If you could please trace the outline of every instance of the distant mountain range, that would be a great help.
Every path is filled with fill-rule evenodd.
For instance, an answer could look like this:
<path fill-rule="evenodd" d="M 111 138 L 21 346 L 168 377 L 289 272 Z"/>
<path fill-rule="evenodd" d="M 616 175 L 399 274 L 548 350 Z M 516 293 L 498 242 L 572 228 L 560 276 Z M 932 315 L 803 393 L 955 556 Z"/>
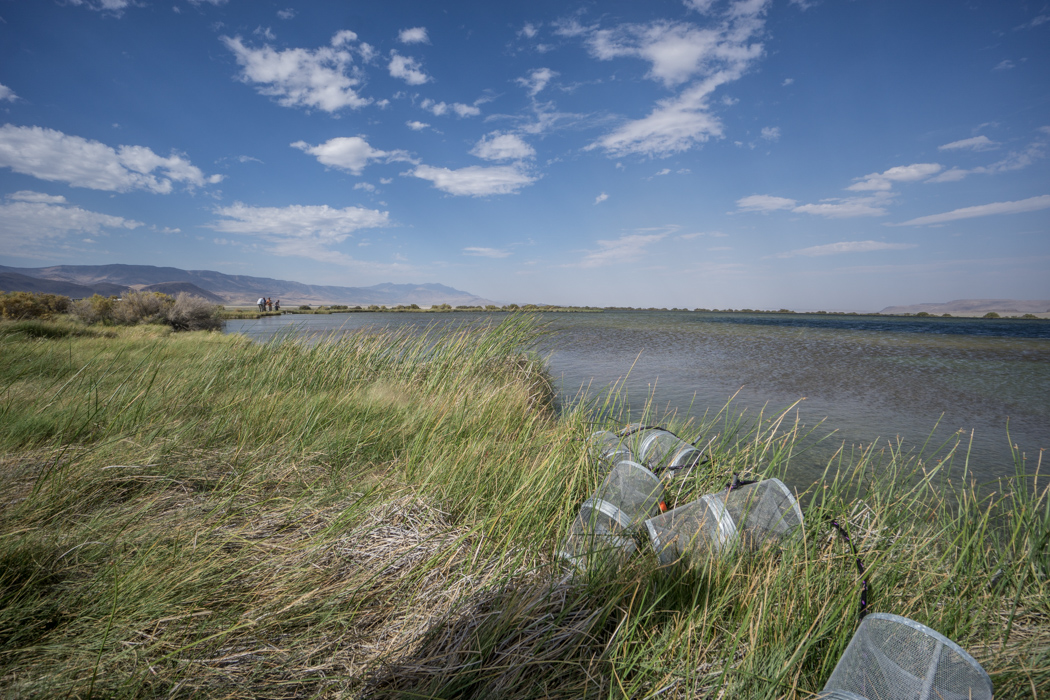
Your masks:
<path fill-rule="evenodd" d="M 1050 316 L 1050 300 L 1017 300 L 995 299 L 964 299 L 941 303 L 926 303 L 907 306 L 892 306 L 884 309 L 879 313 L 888 314 L 913 314 L 924 312 L 935 315 L 940 315 L 947 313 L 957 316 L 982 316 L 987 313 L 994 312 L 1003 315 L 1022 315 L 1028 313 L 1034 314 L 1044 318 Z"/>
<path fill-rule="evenodd" d="M 58 294 L 76 298 L 90 296 L 96 293 L 106 296 L 123 293 L 127 289 L 165 292 L 173 295 L 181 291 L 199 295 L 215 303 L 230 305 L 254 305 L 259 297 L 279 298 L 285 306 L 309 304 L 383 305 L 414 304 L 425 306 L 447 303 L 454 306 L 492 304 L 490 300 L 440 284 L 381 284 L 368 287 L 351 287 L 312 285 L 292 281 L 228 274 L 204 270 L 186 270 L 170 267 L 114 264 L 95 266 L 66 265 L 38 268 L 21 268 L 0 266 L 0 291 L 26 291 Z"/>

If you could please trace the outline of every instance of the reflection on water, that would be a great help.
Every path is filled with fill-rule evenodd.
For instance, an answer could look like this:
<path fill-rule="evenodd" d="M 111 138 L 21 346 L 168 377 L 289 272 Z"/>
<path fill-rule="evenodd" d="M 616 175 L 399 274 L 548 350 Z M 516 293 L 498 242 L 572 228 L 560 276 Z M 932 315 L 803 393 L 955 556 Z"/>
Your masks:
<path fill-rule="evenodd" d="M 657 409 L 695 415 L 717 411 L 735 394 L 734 406 L 751 414 L 781 410 L 805 396 L 797 411 L 804 425 L 825 421 L 816 434 L 834 436 L 791 465 L 796 481 L 815 480 L 836 447 L 902 438 L 906 447 L 918 448 L 933 431 L 932 444 L 940 444 L 958 430 L 975 434 L 969 467 L 982 481 L 1014 473 L 1006 433 L 1034 462 L 1040 448 L 1050 446 L 1050 322 L 750 314 L 709 314 L 689 312 L 607 312 L 598 314 L 548 314 L 543 317 L 554 333 L 540 344 L 565 400 L 572 400 L 585 385 L 592 393 L 618 382 L 626 388 L 631 409 L 638 412 L 652 394 Z M 304 332 L 395 326 L 423 327 L 435 323 L 475 323 L 504 317 L 469 313 L 441 315 L 373 313 L 323 316 L 286 316 L 228 323 L 227 330 L 265 339 L 281 328 Z"/>

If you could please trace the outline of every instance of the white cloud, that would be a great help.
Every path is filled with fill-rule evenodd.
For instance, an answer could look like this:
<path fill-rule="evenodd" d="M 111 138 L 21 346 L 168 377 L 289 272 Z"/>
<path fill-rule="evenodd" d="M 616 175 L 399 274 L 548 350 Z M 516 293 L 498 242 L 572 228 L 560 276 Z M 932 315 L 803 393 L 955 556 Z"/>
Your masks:
<path fill-rule="evenodd" d="M 793 78 L 787 78 L 782 82 L 782 86 L 786 87 L 791 85 L 795 82 Z"/>
<path fill-rule="evenodd" d="M 408 85 L 420 85 L 432 80 L 422 69 L 421 65 L 414 58 L 403 56 L 392 50 L 390 53 L 391 59 L 388 65 L 390 76 L 404 80 Z"/>
<path fill-rule="evenodd" d="M 430 43 L 427 31 L 425 27 L 416 27 L 412 28 L 404 29 L 399 32 L 398 38 L 401 43 L 409 44 L 422 43 Z"/>
<path fill-rule="evenodd" d="M 765 127 L 761 129 L 761 137 L 768 141 L 774 142 L 778 141 L 781 135 L 780 127 Z"/>
<path fill-rule="evenodd" d="M 995 66 L 993 70 L 1008 70 L 1014 68 L 1015 64 L 1009 59 L 1005 59 Z"/>
<path fill-rule="evenodd" d="M 368 164 L 373 161 L 395 162 L 412 160 L 408 153 L 402 150 L 384 151 L 372 148 L 362 137 L 337 137 L 316 146 L 312 146 L 304 141 L 297 141 L 290 145 L 316 157 L 319 162 L 327 166 L 349 171 L 358 176 Z"/>
<path fill-rule="evenodd" d="M 585 268 L 596 268 L 621 263 L 636 262 L 643 257 L 648 246 L 664 239 L 667 234 L 662 233 L 658 234 L 632 234 L 623 236 L 613 241 L 603 240 L 596 241 L 599 246 L 598 250 L 587 253 L 577 266 Z"/>
<path fill-rule="evenodd" d="M 537 35 L 538 31 L 538 27 L 531 23 L 526 23 L 520 31 L 518 36 L 523 36 L 527 38 L 533 38 Z"/>
<path fill-rule="evenodd" d="M 480 166 L 472 166 L 454 170 L 425 165 L 421 165 L 404 174 L 431 181 L 436 189 L 458 196 L 482 196 L 517 193 L 522 187 L 532 184 L 536 179 L 518 165 L 511 165 L 486 167 Z"/>
<path fill-rule="evenodd" d="M 421 102 L 421 107 L 425 110 L 429 111 L 436 116 L 443 116 L 451 111 L 461 117 L 476 116 L 480 114 L 480 109 L 476 106 L 459 103 L 448 104 L 444 102 L 436 102 L 428 97 Z"/>
<path fill-rule="evenodd" d="M 239 202 L 229 207 L 216 208 L 215 213 L 222 218 L 207 225 L 218 232 L 258 237 L 269 245 L 269 251 L 279 255 L 292 255 L 305 258 L 348 265 L 360 265 L 358 261 L 333 249 L 333 246 L 346 240 L 357 230 L 389 226 L 389 213 L 357 207 L 335 208 L 323 206 L 252 207 Z"/>
<path fill-rule="evenodd" d="M 683 0 L 683 4 L 688 8 L 701 13 L 708 13 L 716 0 Z"/>
<path fill-rule="evenodd" d="M 920 217 L 906 221 L 897 225 L 927 225 L 944 223 L 964 219 L 993 215 L 1024 213 L 1050 208 L 1050 195 L 1044 195 L 1016 201 L 999 202 L 962 208 L 939 214 Z"/>
<path fill-rule="evenodd" d="M 9 88 L 1 83 L 0 86 L 0 101 L 14 101 L 18 99 L 17 95 Z"/>
<path fill-rule="evenodd" d="M 353 187 L 354 190 L 364 190 L 370 192 L 375 192 L 376 188 L 373 184 L 365 182 L 357 182 Z"/>
<path fill-rule="evenodd" d="M 491 258 L 497 259 L 509 257 L 511 253 L 507 250 L 483 247 L 467 247 L 463 249 L 463 255 Z"/>
<path fill-rule="evenodd" d="M 430 127 L 430 124 L 421 122 L 416 120 L 411 120 L 406 122 L 406 125 L 411 129 L 415 131 L 420 131 L 429 127 Z"/>
<path fill-rule="evenodd" d="M 594 204 L 596 205 L 601 203 L 605 201 L 609 198 L 608 194 L 602 191 L 595 199 Z"/>
<path fill-rule="evenodd" d="M 830 218 L 849 218 L 865 216 L 884 216 L 887 212 L 883 205 L 887 202 L 887 198 L 875 196 L 873 197 L 837 198 L 822 200 L 816 204 L 805 204 L 792 208 L 793 212 L 824 216 Z"/>
<path fill-rule="evenodd" d="M 260 94 L 276 98 L 281 106 L 315 108 L 332 113 L 344 108 L 358 109 L 372 102 L 371 98 L 363 98 L 354 90 L 361 82 L 357 75 L 347 75 L 353 68 L 353 58 L 346 46 L 357 39 L 356 34 L 347 29 L 334 34 L 329 46 L 311 50 L 298 48 L 278 51 L 267 45 L 257 50 L 246 46 L 240 37 L 221 37 L 221 41 L 231 50 L 242 69 L 240 79 L 246 83 L 255 83 Z"/>
<path fill-rule="evenodd" d="M 602 61 L 622 57 L 635 57 L 650 62 L 648 77 L 670 88 L 694 81 L 678 95 L 660 100 L 646 117 L 626 123 L 589 146 L 603 148 L 613 158 L 632 153 L 650 156 L 665 156 L 686 150 L 723 135 L 722 122 L 710 112 L 709 96 L 720 86 L 740 78 L 763 53 L 763 45 L 751 39 L 761 33 L 769 0 L 740 0 L 729 5 L 721 19 L 704 28 L 690 24 L 659 21 L 648 24 L 626 24 L 612 29 L 600 30 L 571 23 L 559 25 L 559 33 L 569 36 L 586 35 L 591 54 Z"/>
<path fill-rule="evenodd" d="M 912 182 L 925 179 L 937 173 L 942 169 L 941 165 L 934 163 L 918 163 L 905 166 L 897 166 L 880 173 L 873 173 L 856 179 L 855 183 L 845 189 L 852 191 L 887 191 L 891 189 L 893 182 Z"/>
<path fill-rule="evenodd" d="M 987 136 L 981 135 L 974 137 L 952 142 L 938 147 L 939 150 L 954 150 L 967 149 L 975 151 L 983 151 L 995 149 L 1000 145 L 998 142 L 991 141 Z"/>
<path fill-rule="evenodd" d="M 952 182 L 961 180 L 970 174 L 988 174 L 993 175 L 1023 169 L 1046 156 L 1047 142 L 1039 138 L 1020 151 L 1014 151 L 998 161 L 986 166 L 980 166 L 970 169 L 953 168 L 929 180 L 930 183 L 945 182 Z"/>
<path fill-rule="evenodd" d="M 55 240 L 71 235 L 98 235 L 105 229 L 134 229 L 145 225 L 141 222 L 95 212 L 72 206 L 64 206 L 54 200 L 63 198 L 49 198 L 44 194 L 35 199 L 31 196 L 40 194 L 24 191 L 15 194 L 23 197 L 10 196 L 17 201 L 0 205 L 0 245 L 7 254 L 19 253 L 36 256 L 42 252 L 37 246 L 41 243 L 47 243 L 47 252 L 52 253 Z"/>
<path fill-rule="evenodd" d="M 1034 28 L 1050 21 L 1050 15 L 1043 14 L 1037 16 L 1028 22 L 1015 28 L 1015 30 L 1028 29 Z"/>
<path fill-rule="evenodd" d="M 7 195 L 7 198 L 15 201 L 19 201 L 35 203 L 58 204 L 65 204 L 66 200 L 64 196 L 54 196 L 27 190 L 23 190 Z"/>
<path fill-rule="evenodd" d="M 748 212 L 767 212 L 780 210 L 791 209 L 796 206 L 796 200 L 786 198 L 767 195 L 751 195 L 737 200 L 736 203 L 739 211 Z"/>
<path fill-rule="evenodd" d="M 548 68 L 541 68 L 531 71 L 527 77 L 517 78 L 516 83 L 527 89 L 530 97 L 533 97 L 543 90 L 552 79 L 560 74 Z"/>
<path fill-rule="evenodd" d="M 972 171 L 953 167 L 926 181 L 928 183 L 955 182 L 963 179 Z"/>
<path fill-rule="evenodd" d="M 290 20 L 294 18 L 298 12 L 293 8 L 285 8 L 287 9 L 277 11 L 277 15 L 279 19 L 286 20 Z"/>
<path fill-rule="evenodd" d="M 853 253 L 858 253 L 909 249 L 917 247 L 917 244 L 903 243 L 889 243 L 869 240 L 863 241 L 840 242 L 809 247 L 778 254 L 777 258 L 788 258 L 801 255 L 812 257 Z"/>
<path fill-rule="evenodd" d="M 270 27 L 262 28 L 264 27 L 258 26 L 253 32 L 254 35 L 259 36 L 265 39 L 272 41 L 276 39 L 276 35 L 272 31 Z"/>
<path fill-rule="evenodd" d="M 95 11 L 106 12 L 111 12 L 119 17 L 122 14 L 123 10 L 132 4 L 132 0 L 96 0 L 92 1 L 86 0 L 69 0 L 70 4 L 77 6 L 84 6 Z"/>
<path fill-rule="evenodd" d="M 178 153 L 164 158 L 145 146 L 120 146 L 116 150 L 102 143 L 39 127 L 20 127 L 7 124 L 0 128 L 0 166 L 47 181 L 62 181 L 76 187 L 122 192 L 139 189 L 165 194 L 173 191 L 173 183 L 183 183 L 190 188 L 220 182 L 222 175 L 207 176 Z"/>
<path fill-rule="evenodd" d="M 493 161 L 514 160 L 520 160 L 535 157 L 535 151 L 531 146 L 515 134 L 502 133 L 497 131 L 489 134 L 479 140 L 470 153 L 480 158 Z"/>

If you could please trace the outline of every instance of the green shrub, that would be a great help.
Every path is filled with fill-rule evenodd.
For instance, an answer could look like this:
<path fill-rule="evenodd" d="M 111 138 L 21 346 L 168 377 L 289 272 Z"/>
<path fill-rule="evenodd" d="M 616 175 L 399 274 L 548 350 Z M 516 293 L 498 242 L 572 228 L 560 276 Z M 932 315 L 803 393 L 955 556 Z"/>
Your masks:
<path fill-rule="evenodd" d="M 299 308 L 299 310 L 303 310 L 307 311 L 311 309 L 310 305 L 301 305 L 297 308 Z"/>
<path fill-rule="evenodd" d="M 168 313 L 175 303 L 175 299 L 169 295 L 158 292 L 129 292 L 113 305 L 112 312 L 113 321 L 118 325 L 159 324 L 167 322 Z"/>
<path fill-rule="evenodd" d="M 0 317 L 7 320 L 51 319 L 57 313 L 64 313 L 70 307 L 70 299 L 64 296 L 49 294 L 42 294 L 26 292 L 11 292 L 9 293 L 0 293 Z"/>
<path fill-rule="evenodd" d="M 983 317 L 983 318 L 992 319 L 997 319 L 1002 317 L 998 314 L 999 313 L 994 312 L 987 312 Z"/>

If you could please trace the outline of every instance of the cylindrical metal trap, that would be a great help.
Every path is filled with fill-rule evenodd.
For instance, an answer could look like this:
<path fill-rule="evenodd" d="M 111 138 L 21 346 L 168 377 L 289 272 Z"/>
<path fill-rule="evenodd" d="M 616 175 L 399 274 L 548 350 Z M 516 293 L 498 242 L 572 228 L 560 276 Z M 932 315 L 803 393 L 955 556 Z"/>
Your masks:
<path fill-rule="evenodd" d="M 594 433 L 587 439 L 593 455 L 600 461 L 611 466 L 621 461 L 634 459 L 632 452 L 622 437 L 610 431 L 601 430 Z"/>
<path fill-rule="evenodd" d="M 661 428 L 642 428 L 638 426 L 628 426 L 625 432 L 629 434 L 627 443 L 634 455 L 634 459 L 655 471 L 666 469 L 678 469 L 696 466 L 703 458 L 702 451 L 671 432 Z"/>
<path fill-rule="evenodd" d="M 992 681 L 982 667 L 957 644 L 930 628 L 907 618 L 891 614 L 873 613 L 864 618 L 819 697 L 824 699 L 877 700 L 991 700 L 993 693 Z"/>
<path fill-rule="evenodd" d="M 778 479 L 772 478 L 703 496 L 697 500 L 650 519 L 645 524 L 654 550 L 663 565 L 671 564 L 679 559 L 718 553 L 734 545 L 757 547 L 766 541 L 786 536 L 802 523 L 802 512 L 788 487 Z"/>
<path fill-rule="evenodd" d="M 631 533 L 647 519 L 660 512 L 660 503 L 663 489 L 660 479 L 647 468 L 633 461 L 620 461 L 614 466 L 598 488 L 582 505 L 579 514 L 573 523 L 560 553 L 563 558 L 581 569 L 586 569 L 593 565 L 596 557 L 612 556 L 626 558 L 636 550 Z"/>

